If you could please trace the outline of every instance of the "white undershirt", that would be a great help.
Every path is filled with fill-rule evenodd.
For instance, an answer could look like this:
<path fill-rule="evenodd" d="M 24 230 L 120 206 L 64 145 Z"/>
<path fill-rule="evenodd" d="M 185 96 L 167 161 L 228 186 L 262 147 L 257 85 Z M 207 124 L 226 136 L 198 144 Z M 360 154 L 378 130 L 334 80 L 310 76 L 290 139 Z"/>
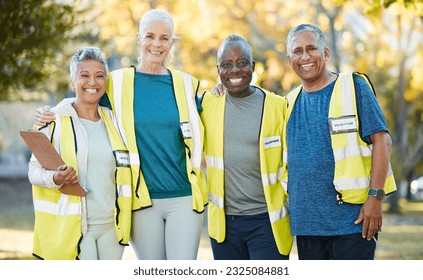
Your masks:
<path fill-rule="evenodd" d="M 116 198 L 115 177 L 116 164 L 106 127 L 102 119 L 96 122 L 84 119 L 80 119 L 86 129 L 88 137 L 88 147 L 87 180 L 86 187 L 88 191 L 86 199 L 87 203 L 87 211 L 88 225 L 114 223 L 114 206 Z"/>

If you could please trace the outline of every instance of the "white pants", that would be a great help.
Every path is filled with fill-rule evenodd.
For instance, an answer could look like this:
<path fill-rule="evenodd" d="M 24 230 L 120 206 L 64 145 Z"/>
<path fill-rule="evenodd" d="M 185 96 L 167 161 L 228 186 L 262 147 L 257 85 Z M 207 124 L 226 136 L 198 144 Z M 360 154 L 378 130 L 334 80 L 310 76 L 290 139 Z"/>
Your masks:
<path fill-rule="evenodd" d="M 192 210 L 192 196 L 186 196 L 177 198 L 161 199 L 152 199 L 152 207 L 133 212 L 131 234 L 131 243 L 138 259 L 143 260 L 196 260 L 200 241 L 204 217 L 204 213 L 198 213 Z"/>
<path fill-rule="evenodd" d="M 83 238 L 80 244 L 80 250 L 81 248 L 80 257 L 81 260 L 121 260 L 123 255 L 124 250 L 124 246 L 119 244 L 117 239 L 115 227 L 114 222 L 109 224 L 93 225 L 89 225 L 87 233 Z"/>

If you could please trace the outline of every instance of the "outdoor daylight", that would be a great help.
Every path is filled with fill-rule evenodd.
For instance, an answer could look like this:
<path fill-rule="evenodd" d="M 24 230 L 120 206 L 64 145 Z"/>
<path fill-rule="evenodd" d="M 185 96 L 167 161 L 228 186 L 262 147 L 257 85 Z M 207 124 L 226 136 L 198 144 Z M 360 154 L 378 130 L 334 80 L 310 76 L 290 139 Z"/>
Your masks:
<path fill-rule="evenodd" d="M 38 260 L 69 260 L 56 265 L 70 268 L 68 277 L 77 278 L 78 267 L 99 269 L 104 277 L 180 279 L 280 279 L 339 278 L 340 272 L 348 278 L 401 277 L 421 267 L 423 256 L 423 0 L 46 0 L 0 0 L 0 279 L 37 275 L 53 263 Z M 110 260 L 114 262 L 77 262 L 72 260 Z M 45 274 L 43 279 L 54 279 L 53 271 Z M 21 131 L 31 132 L 26 140 Z M 64 272 L 55 270 L 56 278 Z"/>

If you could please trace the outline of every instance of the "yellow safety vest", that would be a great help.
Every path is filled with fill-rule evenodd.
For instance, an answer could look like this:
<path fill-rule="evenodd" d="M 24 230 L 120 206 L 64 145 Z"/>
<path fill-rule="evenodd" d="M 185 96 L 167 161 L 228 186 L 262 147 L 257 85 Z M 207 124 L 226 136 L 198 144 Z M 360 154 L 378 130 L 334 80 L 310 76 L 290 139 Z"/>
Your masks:
<path fill-rule="evenodd" d="M 352 73 L 341 73 L 335 83 L 330 102 L 329 112 L 328 116 L 330 127 L 342 125 L 345 128 L 335 131 L 329 131 L 331 134 L 331 141 L 335 164 L 334 177 L 333 184 L 338 194 L 337 199 L 339 203 L 345 202 L 353 204 L 362 204 L 367 200 L 370 183 L 371 166 L 372 156 L 372 145 L 369 145 L 362 140 L 359 133 L 359 120 L 356 103 L 356 96 L 353 79 L 353 74 L 359 76 L 365 80 L 373 90 L 371 83 L 366 75 L 356 72 Z M 287 95 L 288 104 L 287 116 L 285 122 L 285 129 L 297 98 L 301 91 L 302 87 L 301 85 Z M 388 194 L 396 190 L 396 185 L 390 163 L 389 168 L 384 187 L 385 192 Z M 289 156 L 285 137 L 284 142 L 284 167 L 283 176 L 284 188 L 286 188 L 288 177 L 287 155 Z"/>
<path fill-rule="evenodd" d="M 280 179 L 281 175 L 282 159 L 282 142 L 283 128 L 286 105 L 285 99 L 263 89 L 260 89 L 265 93 L 263 114 L 259 140 L 260 146 L 260 167 L 264 193 L 274 238 L 280 254 L 287 255 L 290 253 L 293 242 L 293 238 L 290 233 L 290 228 L 287 204 L 287 196 L 282 187 Z M 210 237 L 220 243 L 224 241 L 226 235 L 224 201 L 224 140 L 224 117 L 226 98 L 218 97 L 206 92 L 203 98 L 202 104 L 203 110 L 201 115 L 205 128 L 205 138 L 204 142 L 207 166 L 207 175 L 208 197 L 209 201 L 208 208 L 208 229 Z"/>
<path fill-rule="evenodd" d="M 195 94 L 198 89 L 199 81 L 190 75 L 180 71 L 173 70 L 171 72 L 175 97 L 178 109 L 182 134 L 184 137 L 188 177 L 191 184 L 193 203 L 193 210 L 200 213 L 204 211 L 207 201 L 206 184 L 204 175 L 201 169 L 201 165 L 203 141 L 204 129 L 199 116 L 195 100 Z M 135 133 L 133 108 L 134 104 L 134 67 L 116 70 L 110 73 L 107 85 L 107 94 L 113 110 L 116 115 L 120 131 L 129 150 L 133 181 L 133 211 L 151 206 L 152 204 L 146 183 L 142 172 L 140 169 L 140 162 Z"/>
<path fill-rule="evenodd" d="M 50 189 L 32 185 L 35 217 L 33 249 L 33 255 L 39 258 L 49 260 L 72 260 L 79 259 L 80 248 L 79 243 L 82 238 L 81 226 L 82 224 L 82 202 L 81 197 L 63 194 L 58 189 Z M 129 165 L 125 164 L 125 162 L 129 163 L 127 150 L 118 131 L 113 124 L 110 116 L 102 109 L 101 114 L 105 123 L 115 158 L 117 163 L 116 180 L 116 191 L 115 224 L 117 237 L 117 241 L 122 245 L 128 245 L 130 236 L 131 218 L 132 213 L 131 208 L 132 193 L 131 188 L 131 177 Z M 61 123 L 61 131 L 56 131 L 55 133 L 60 133 L 60 154 L 66 165 L 73 166 L 78 174 L 78 167 L 76 153 L 76 147 L 74 131 L 71 117 L 67 116 L 62 116 L 59 120 Z M 50 124 L 51 134 L 53 133 L 56 125 Z"/>

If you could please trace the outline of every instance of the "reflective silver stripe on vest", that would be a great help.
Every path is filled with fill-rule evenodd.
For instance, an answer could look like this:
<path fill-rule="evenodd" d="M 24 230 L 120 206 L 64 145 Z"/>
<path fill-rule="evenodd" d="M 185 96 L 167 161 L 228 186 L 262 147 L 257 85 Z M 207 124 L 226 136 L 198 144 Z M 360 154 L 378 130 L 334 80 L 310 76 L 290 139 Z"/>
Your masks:
<path fill-rule="evenodd" d="M 117 185 L 117 192 L 119 197 L 132 197 L 132 190 L 130 185 Z"/>
<path fill-rule="evenodd" d="M 129 154 L 130 158 L 130 164 L 133 165 L 140 165 L 140 162 L 139 157 L 137 153 L 131 153 Z"/>
<path fill-rule="evenodd" d="M 363 177 L 359 178 L 344 178 L 336 179 L 333 181 L 335 186 L 339 189 L 346 190 L 363 189 L 368 187 L 369 186 L 370 178 L 368 177 Z"/>
<path fill-rule="evenodd" d="M 358 131 L 355 133 L 345 133 L 347 140 L 347 146 L 333 151 L 335 163 L 342 160 L 355 156 L 371 156 L 371 147 L 366 147 L 360 146 L 357 139 Z M 356 116 L 357 113 L 354 111 L 355 103 L 352 97 L 353 89 L 351 88 L 352 78 L 352 74 L 341 74 L 339 77 L 341 85 L 342 102 L 343 114 L 344 115 Z M 370 177 L 362 177 L 360 178 L 341 178 L 337 179 L 335 178 L 333 182 L 336 187 L 343 190 L 350 190 L 367 188 L 369 184 Z"/>
<path fill-rule="evenodd" d="M 285 97 L 287 97 L 288 106 L 290 106 L 293 101 L 293 100 L 296 95 L 297 94 L 289 94 Z M 302 85 L 298 86 L 295 90 L 297 93 L 302 89 Z"/>
<path fill-rule="evenodd" d="M 224 163 L 223 158 L 213 157 L 215 156 L 210 156 L 206 155 L 206 162 L 207 166 L 223 170 L 224 168 Z"/>
<path fill-rule="evenodd" d="M 282 181 L 281 182 L 282 186 L 285 192 L 289 191 L 287 189 L 287 182 L 288 181 L 284 180 Z"/>
<path fill-rule="evenodd" d="M 269 212 L 269 216 L 271 223 L 274 223 L 284 218 L 288 215 L 288 211 L 287 207 L 282 207 L 282 208 L 272 211 Z"/>
<path fill-rule="evenodd" d="M 288 152 L 287 151 L 283 151 L 282 153 L 283 157 L 283 163 L 287 163 L 288 156 Z"/>
<path fill-rule="evenodd" d="M 41 212 L 51 214 L 56 216 L 77 215 L 81 215 L 81 203 L 78 202 L 74 203 L 68 203 L 68 195 L 66 195 L 62 194 L 58 202 L 56 203 L 50 202 L 50 201 L 34 199 L 33 204 L 34 202 L 34 211 L 39 212 Z"/>
<path fill-rule="evenodd" d="M 127 139 L 123 124 L 122 105 L 122 91 L 123 85 L 124 69 L 120 69 L 112 72 L 113 80 L 114 103 L 114 106 L 113 110 L 115 114 L 117 123 L 119 128 L 119 131 L 126 146 L 128 147 Z M 131 164 L 132 162 L 133 158 L 131 156 Z M 138 162 L 139 164 L 139 159 Z"/>
<path fill-rule="evenodd" d="M 193 150 L 191 156 L 191 161 L 193 168 L 201 168 L 202 151 L 202 147 L 200 133 L 199 117 L 195 99 L 195 95 L 193 89 L 191 76 L 185 72 L 181 72 L 183 76 L 185 89 L 186 99 L 188 107 L 189 115 L 189 121 L 191 125 L 191 129 L 193 145 Z"/>
<path fill-rule="evenodd" d="M 345 75 L 340 75 L 341 83 L 342 102 L 343 110 L 344 115 L 356 116 L 357 112 L 354 111 L 355 106 L 355 102 L 353 101 L 352 94 L 354 92 L 351 86 L 352 84 L 352 75 L 348 74 L 343 74 Z M 354 151 L 359 145 L 357 138 L 358 130 L 357 133 L 346 133 L 347 141 L 347 146 L 345 152 L 349 151 L 354 156 L 361 151 Z M 341 158 L 337 158 L 337 153 L 334 152 L 335 162 L 341 160 Z M 347 153 L 340 155 L 342 156 L 347 156 Z M 371 156 L 371 149 L 370 154 Z"/>
<path fill-rule="evenodd" d="M 224 208 L 224 198 L 222 197 L 218 197 L 218 196 L 214 194 L 209 192 L 208 194 L 208 198 L 209 202 L 210 202 L 214 204 L 219 208 L 222 209 Z"/>
<path fill-rule="evenodd" d="M 369 187 L 370 183 L 370 177 L 362 177 L 360 178 L 346 178 L 336 179 L 334 180 L 334 184 L 338 189 L 347 190 L 364 189 Z M 389 165 L 388 173 L 387 177 L 393 175 L 393 171 L 392 170 L 391 165 Z"/>
<path fill-rule="evenodd" d="M 370 177 L 362 177 L 360 178 L 346 178 L 336 179 L 334 180 L 334 184 L 338 189 L 347 190 L 361 189 L 368 188 L 370 184 Z M 392 175 L 393 175 L 393 170 L 392 172 L 391 164 L 389 164 L 388 173 L 388 177 Z"/>
<path fill-rule="evenodd" d="M 339 149 L 333 151 L 335 162 L 337 162 L 345 159 L 350 157 L 359 156 L 369 157 L 372 155 L 371 144 L 367 147 L 363 146 L 359 146 L 357 143 L 357 146 L 349 146 Z M 353 134 L 354 136 L 354 133 L 347 133 L 349 134 Z"/>
<path fill-rule="evenodd" d="M 262 182 L 264 187 L 270 185 L 275 184 L 280 180 L 282 172 L 282 168 L 279 168 L 278 171 L 278 173 L 264 174 L 262 174 Z"/>

